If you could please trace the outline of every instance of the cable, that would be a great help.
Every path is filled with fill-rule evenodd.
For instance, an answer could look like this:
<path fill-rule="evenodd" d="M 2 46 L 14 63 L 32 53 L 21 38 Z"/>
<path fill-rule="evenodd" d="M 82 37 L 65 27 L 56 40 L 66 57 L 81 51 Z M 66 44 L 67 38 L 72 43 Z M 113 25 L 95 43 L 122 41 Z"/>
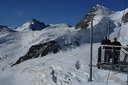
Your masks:
<path fill-rule="evenodd" d="M 109 75 L 110 77 L 110 69 L 109 71 L 106 83 L 106 85 L 108 85 Z"/>

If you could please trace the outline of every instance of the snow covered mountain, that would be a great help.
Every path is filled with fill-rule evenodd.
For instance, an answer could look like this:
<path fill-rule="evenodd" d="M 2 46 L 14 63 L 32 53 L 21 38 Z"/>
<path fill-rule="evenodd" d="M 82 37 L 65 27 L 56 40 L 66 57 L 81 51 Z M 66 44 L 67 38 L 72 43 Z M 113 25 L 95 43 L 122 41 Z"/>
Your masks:
<path fill-rule="evenodd" d="M 44 24 L 45 23 L 40 22 L 35 19 L 30 20 L 32 21 L 27 22 L 21 26 L 15 29 L 17 31 L 27 31 L 32 30 L 33 31 L 37 30 L 41 30 L 46 27 L 49 26 Z"/>
<path fill-rule="evenodd" d="M 110 35 L 110 38 L 112 41 L 113 37 L 119 37 L 117 38 L 121 41 L 126 41 L 121 44 L 125 44 L 124 45 L 128 43 L 128 41 L 126 37 L 127 35 L 126 30 L 128 29 L 127 26 L 128 12 L 128 8 L 122 11 L 115 12 L 110 10 L 109 9 L 105 7 L 100 5 L 97 5 L 91 9 L 83 18 L 75 27 L 77 29 L 87 29 L 86 31 L 90 29 L 91 27 L 91 21 L 93 18 L 93 22 L 94 36 L 95 34 L 94 38 L 94 42 L 101 41 L 102 38 L 103 40 L 103 36 L 111 34 Z M 124 31 L 125 29 L 125 33 L 124 33 L 120 31 Z M 87 31 L 86 35 L 88 33 Z"/>
<path fill-rule="evenodd" d="M 89 23 L 92 19 L 95 20 L 94 23 L 95 21 L 94 25 L 98 24 L 99 22 L 100 21 L 106 19 L 108 22 L 109 20 L 109 14 L 110 16 L 113 12 L 114 14 L 114 12 L 105 7 L 98 5 L 97 5 L 91 9 L 84 17 L 75 27 L 77 29 L 82 28 L 83 29 L 87 29 L 89 27 L 90 23 Z"/>
<path fill-rule="evenodd" d="M 89 46 L 88 42 L 90 41 L 89 36 L 90 38 L 90 27 L 91 29 L 90 22 L 93 17 L 94 35 L 93 60 L 93 62 L 94 66 L 97 62 L 97 50 L 100 45 L 100 43 L 104 36 L 109 34 L 108 31 L 108 23 L 110 23 L 110 38 L 112 41 L 114 37 L 118 37 L 118 40 L 122 43 L 120 44 L 124 45 L 128 44 L 128 24 L 127 19 L 128 21 L 127 13 L 128 15 L 128 9 L 125 9 L 125 13 L 124 14 L 124 10 L 122 11 L 115 12 L 111 11 L 105 7 L 98 5 L 94 7 L 93 7 L 91 11 L 74 27 L 70 27 L 69 25 L 65 24 L 54 24 L 46 25 L 36 20 L 35 19 L 26 23 L 21 26 L 16 28 L 15 31 L 8 31 L 2 34 L 0 34 L 0 85 L 86 85 L 105 85 L 107 80 L 108 72 L 107 70 L 100 70 L 96 68 L 93 68 L 93 79 L 94 81 L 92 83 L 88 82 L 89 74 L 89 55 L 90 57 L 89 50 Z M 109 78 L 109 85 L 126 85 L 126 74 L 120 73 L 118 74 L 114 72 L 110 72 L 111 76 Z M 52 47 L 56 45 L 58 46 L 62 49 L 59 49 L 58 53 L 54 52 L 52 48 Z M 47 56 L 45 53 L 43 52 L 47 52 Z M 44 53 L 45 55 L 42 54 Z M 13 65 L 12 67 L 10 66 Z"/>
<path fill-rule="evenodd" d="M 10 32 L 14 32 L 14 30 L 10 28 L 9 28 L 6 26 L 0 25 L 0 32 L 2 33 L 4 33 L 7 32 L 5 33 Z"/>

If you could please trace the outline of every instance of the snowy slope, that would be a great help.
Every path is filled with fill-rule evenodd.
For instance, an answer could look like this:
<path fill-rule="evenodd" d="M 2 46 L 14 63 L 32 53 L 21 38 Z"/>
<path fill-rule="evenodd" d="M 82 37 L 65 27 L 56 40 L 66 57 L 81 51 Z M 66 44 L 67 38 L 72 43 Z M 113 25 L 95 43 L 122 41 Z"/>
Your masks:
<path fill-rule="evenodd" d="M 0 66 L 1 70 L 3 68 L 9 67 L 7 66 L 13 63 L 20 57 L 26 54 L 31 46 L 34 45 L 41 43 L 44 43 L 49 41 L 54 40 L 63 35 L 67 33 L 68 29 L 71 29 L 67 26 L 69 25 L 63 24 L 57 24 L 55 25 L 51 25 L 51 26 L 44 29 L 40 31 L 24 31 L 18 32 L 20 31 L 16 32 L 9 32 L 6 36 L 0 37 L 0 48 L 1 46 L 0 51 L 1 49 L 0 53 L 0 57 L 1 63 L 0 61 Z M 73 29 L 72 27 L 71 30 Z"/>
<path fill-rule="evenodd" d="M 118 37 L 119 41 L 121 41 L 123 45 L 124 45 L 128 44 L 128 38 L 127 40 L 128 34 L 128 23 L 123 23 L 122 20 L 123 13 L 125 15 L 127 12 L 128 14 L 128 8 L 122 11 L 115 12 L 114 14 L 110 15 L 111 20 L 113 21 L 116 26 L 114 29 L 114 31 L 111 35 L 111 38 L 114 37 L 120 36 Z"/>
<path fill-rule="evenodd" d="M 92 83 L 88 82 L 89 76 L 89 58 L 87 57 L 91 56 L 89 54 L 89 45 L 87 44 L 80 47 L 69 51 L 63 51 L 53 55 L 54 54 L 51 54 L 42 58 L 39 58 L 27 61 L 13 67 L 1 73 L 0 80 L 1 85 L 86 85 L 106 85 L 107 79 L 107 78 L 109 71 L 105 70 L 98 70 L 98 69 L 94 67 L 93 70 L 93 79 L 94 81 Z M 126 83 L 126 75 L 124 74 L 118 74 L 115 72 L 110 72 L 109 80 L 108 84 L 111 85 L 125 85 Z M 97 60 L 96 61 L 97 56 L 94 56 L 93 59 L 93 64 L 96 64 Z M 96 44 L 95 43 L 94 48 L 98 48 L 100 44 Z M 97 51 L 98 50 L 94 49 L 94 54 L 97 55 Z M 9 82 L 6 82 L 7 81 Z"/>
<path fill-rule="evenodd" d="M 90 41 L 89 36 L 90 38 L 90 30 L 91 26 L 89 21 L 89 25 L 88 29 L 75 29 L 75 27 L 70 27 L 66 24 L 50 24 L 50 25 L 43 28 L 36 23 L 34 25 L 36 29 L 31 28 L 31 26 L 32 22 L 28 22 L 24 24 L 13 31 L 1 32 L 0 37 L 0 85 L 86 85 L 84 84 L 91 85 L 105 85 L 107 80 L 108 72 L 107 70 L 98 70 L 97 68 L 93 68 L 93 78 L 94 82 L 90 83 L 89 81 L 88 83 L 89 73 L 89 59 L 90 53 L 89 46 L 88 42 Z M 102 8 L 95 12 L 96 16 L 94 18 L 94 42 L 95 42 L 93 50 L 93 64 L 95 65 L 97 62 L 97 50 L 100 45 L 100 41 L 102 40 L 105 35 L 108 35 L 107 30 L 107 24 L 109 20 L 111 22 L 110 29 L 110 39 L 113 40 L 113 38 L 118 36 L 119 31 L 121 22 L 122 14 L 123 16 L 123 11 L 115 12 L 111 11 L 103 6 L 99 6 Z M 55 54 L 48 54 L 48 55 L 44 57 L 40 57 L 35 59 L 31 59 L 23 62 L 13 67 L 10 67 L 11 64 L 15 63 L 17 59 L 26 54 L 31 46 L 51 41 L 52 40 L 54 40 L 58 42 L 62 49 L 59 53 Z M 114 72 L 110 72 L 111 76 L 109 78 L 109 85 L 126 85 L 126 75 L 121 73 Z M 128 41 L 127 36 L 128 38 L 128 23 L 122 23 L 119 39 L 121 42 L 121 44 L 126 45 Z M 64 44 L 72 44 L 68 46 Z M 125 12 L 128 12 L 128 9 L 126 9 Z"/>

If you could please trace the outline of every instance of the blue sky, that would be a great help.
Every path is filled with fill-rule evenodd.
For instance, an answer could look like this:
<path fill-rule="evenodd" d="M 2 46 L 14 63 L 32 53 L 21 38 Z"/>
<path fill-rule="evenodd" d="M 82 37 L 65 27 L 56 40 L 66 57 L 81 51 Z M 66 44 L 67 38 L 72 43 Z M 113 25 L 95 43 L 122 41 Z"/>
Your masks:
<path fill-rule="evenodd" d="M 125 9 L 123 8 L 128 8 L 128 3 L 124 2 L 128 0 L 1 0 L 0 5 L 1 10 L 0 11 L 0 25 L 7 25 L 11 27 L 13 27 L 21 25 L 27 21 L 28 21 L 34 18 L 38 20 L 47 24 L 51 24 L 66 23 L 71 25 L 75 25 L 78 21 L 80 21 L 83 16 L 94 6 L 97 4 L 103 5 L 104 6 L 114 11 L 119 11 Z"/>

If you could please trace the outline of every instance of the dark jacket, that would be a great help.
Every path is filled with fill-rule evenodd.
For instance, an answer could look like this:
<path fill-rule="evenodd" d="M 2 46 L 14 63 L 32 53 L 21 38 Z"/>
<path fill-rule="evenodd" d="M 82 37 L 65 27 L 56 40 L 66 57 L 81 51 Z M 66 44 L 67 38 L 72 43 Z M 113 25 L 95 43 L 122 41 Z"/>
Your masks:
<path fill-rule="evenodd" d="M 113 44 L 112 45 L 118 46 L 122 46 L 120 42 L 116 41 L 115 41 L 111 43 Z M 115 47 L 116 50 L 120 50 L 122 48 L 120 47 Z"/>
<path fill-rule="evenodd" d="M 111 45 L 111 41 L 109 39 L 105 40 L 106 39 L 102 40 L 101 45 Z M 111 47 L 104 46 L 105 49 L 111 49 Z"/>

